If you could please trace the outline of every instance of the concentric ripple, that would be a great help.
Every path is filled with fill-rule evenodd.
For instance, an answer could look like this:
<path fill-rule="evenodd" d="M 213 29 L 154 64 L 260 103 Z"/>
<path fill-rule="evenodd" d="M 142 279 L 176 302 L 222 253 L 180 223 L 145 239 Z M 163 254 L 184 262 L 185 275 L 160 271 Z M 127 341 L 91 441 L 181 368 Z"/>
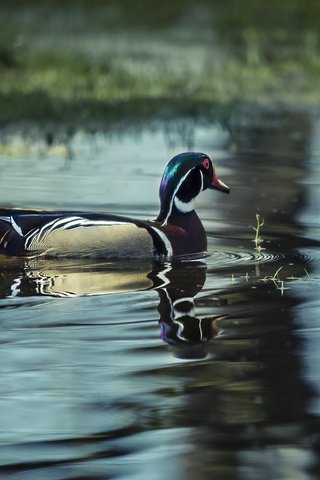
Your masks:
<path fill-rule="evenodd" d="M 208 263 L 215 266 L 217 268 L 227 268 L 231 266 L 235 267 L 242 266 L 255 265 L 259 263 L 274 263 L 284 258 L 284 255 L 280 252 L 274 252 L 265 250 L 261 250 L 260 252 L 252 250 L 234 249 L 232 250 L 218 249 L 208 251 Z"/>

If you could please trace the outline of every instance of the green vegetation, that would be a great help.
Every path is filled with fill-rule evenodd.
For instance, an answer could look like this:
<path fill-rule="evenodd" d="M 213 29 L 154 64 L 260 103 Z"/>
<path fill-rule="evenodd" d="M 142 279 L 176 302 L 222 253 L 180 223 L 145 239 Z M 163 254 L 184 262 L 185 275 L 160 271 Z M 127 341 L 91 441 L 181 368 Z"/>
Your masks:
<path fill-rule="evenodd" d="M 291 108 L 315 106 L 320 100 L 319 82 L 320 78 L 319 33 L 320 3 L 316 1 L 302 2 L 298 0 L 271 1 L 267 4 L 258 0 L 247 0 L 245 4 L 232 0 L 204 0 L 194 1 L 164 0 L 160 3 L 149 0 L 107 0 L 55 0 L 14 0 L 0 4 L 0 126 L 32 122 L 42 125 L 51 123 L 69 126 L 93 128 L 117 123 L 126 124 L 178 117 L 210 117 L 223 114 L 235 105 L 244 104 L 260 107 L 280 105 Z"/>

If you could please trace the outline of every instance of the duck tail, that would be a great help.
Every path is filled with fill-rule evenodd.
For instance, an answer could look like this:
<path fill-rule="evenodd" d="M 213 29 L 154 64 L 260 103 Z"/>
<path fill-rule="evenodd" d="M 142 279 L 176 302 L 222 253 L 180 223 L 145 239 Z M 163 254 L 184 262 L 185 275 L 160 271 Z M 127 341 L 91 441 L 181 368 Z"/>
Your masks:
<path fill-rule="evenodd" d="M 0 253 L 3 253 L 7 255 L 14 256 L 18 256 L 24 254 L 24 237 L 17 232 L 10 223 L 6 221 L 0 220 Z"/>

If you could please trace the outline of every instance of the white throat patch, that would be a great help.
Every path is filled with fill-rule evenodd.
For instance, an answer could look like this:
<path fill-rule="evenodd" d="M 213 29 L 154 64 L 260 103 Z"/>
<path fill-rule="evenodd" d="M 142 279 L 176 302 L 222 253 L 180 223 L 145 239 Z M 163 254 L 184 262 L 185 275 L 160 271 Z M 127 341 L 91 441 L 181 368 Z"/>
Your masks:
<path fill-rule="evenodd" d="M 196 199 L 193 199 L 190 201 L 186 203 L 182 201 L 176 196 L 175 195 L 174 202 L 175 206 L 179 212 L 184 213 L 188 213 L 194 210 L 195 200 Z"/>

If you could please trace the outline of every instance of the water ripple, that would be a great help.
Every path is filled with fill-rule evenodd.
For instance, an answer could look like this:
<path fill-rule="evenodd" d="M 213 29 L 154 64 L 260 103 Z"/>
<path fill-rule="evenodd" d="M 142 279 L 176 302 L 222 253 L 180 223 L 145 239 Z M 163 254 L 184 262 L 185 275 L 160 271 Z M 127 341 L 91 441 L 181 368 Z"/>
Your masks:
<path fill-rule="evenodd" d="M 320 248 L 317 247 L 313 248 L 306 248 L 300 249 L 296 251 L 296 258 L 301 262 L 302 262 L 306 264 L 310 264 L 313 266 L 318 263 L 320 262 L 320 254 L 319 249 Z"/>
<path fill-rule="evenodd" d="M 284 258 L 284 255 L 280 252 L 274 252 L 270 251 L 262 250 L 260 252 L 252 250 L 250 251 L 242 250 L 233 249 L 235 250 L 219 250 L 209 251 L 209 256 L 208 263 L 215 266 L 217 268 L 227 268 L 231 266 L 247 266 L 248 264 L 255 265 L 259 263 L 273 263 L 278 261 Z"/>

